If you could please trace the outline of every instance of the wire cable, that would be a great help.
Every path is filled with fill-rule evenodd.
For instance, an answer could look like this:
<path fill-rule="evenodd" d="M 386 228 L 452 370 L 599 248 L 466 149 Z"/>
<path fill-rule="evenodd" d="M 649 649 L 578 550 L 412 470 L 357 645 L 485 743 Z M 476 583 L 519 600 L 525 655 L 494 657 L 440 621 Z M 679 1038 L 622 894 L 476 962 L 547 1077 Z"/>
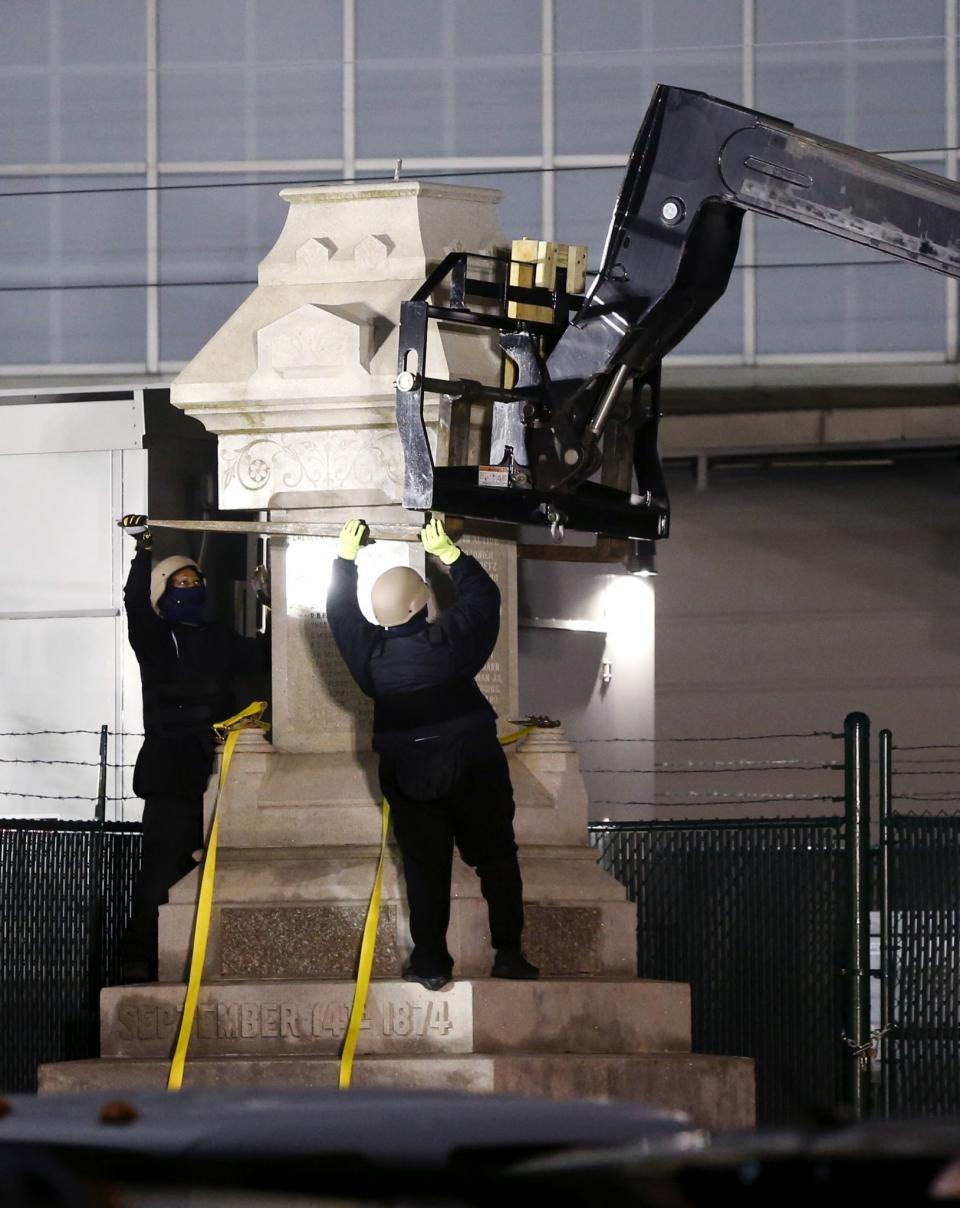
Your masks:
<path fill-rule="evenodd" d="M 637 737 L 606 737 L 570 739 L 574 744 L 627 742 L 634 743 L 665 743 L 756 741 L 771 739 L 799 739 L 824 737 L 837 739 L 844 738 L 843 734 L 830 731 L 814 731 L 795 733 L 779 733 L 715 736 Z"/>
<path fill-rule="evenodd" d="M 600 800 L 591 802 L 591 807 L 598 806 L 618 807 L 623 806 L 639 806 L 659 808 L 687 808 L 695 806 L 712 805 L 712 806 L 733 805 L 737 806 L 786 802 L 820 802 L 843 803 L 844 797 L 825 795 L 776 794 L 765 796 L 742 797 L 735 800 L 725 801 L 711 798 L 691 801 L 665 801 L 661 799 L 640 801 Z"/>
<path fill-rule="evenodd" d="M 13 190 L 0 191 L 0 198 L 144 193 L 195 190 L 277 187 L 313 187 L 327 185 L 394 183 L 397 178 L 390 172 L 383 175 L 307 177 L 271 177 L 267 179 L 119 185 L 102 185 L 78 188 Z M 629 159 L 624 154 L 622 162 L 595 164 L 564 164 L 545 166 L 472 167 L 444 169 L 412 169 L 406 180 L 493 177 L 517 175 L 537 176 L 602 171 L 623 171 Z M 884 149 L 869 153 L 883 156 L 946 155 L 960 150 L 960 145 Z M 54 178 L 59 175 L 54 168 L 46 173 L 31 172 L 31 176 L 46 175 Z M 109 175 L 109 165 L 104 165 L 91 175 Z M 196 169 L 197 174 L 212 174 L 200 161 Z M 237 167 L 236 174 L 253 174 L 256 169 Z"/>
<path fill-rule="evenodd" d="M 636 774 L 679 775 L 679 774 L 701 775 L 699 776 L 737 773 L 776 772 L 780 771 L 798 772 L 842 769 L 845 765 L 841 762 L 819 764 L 780 766 L 714 766 L 706 765 L 701 768 L 674 768 L 656 765 L 650 768 L 630 768 L 626 769 L 612 768 L 580 769 L 586 774 L 594 775 L 599 774 L 625 775 Z M 960 775 L 960 771 L 950 774 Z M 920 776 L 925 773 L 912 773 Z"/>

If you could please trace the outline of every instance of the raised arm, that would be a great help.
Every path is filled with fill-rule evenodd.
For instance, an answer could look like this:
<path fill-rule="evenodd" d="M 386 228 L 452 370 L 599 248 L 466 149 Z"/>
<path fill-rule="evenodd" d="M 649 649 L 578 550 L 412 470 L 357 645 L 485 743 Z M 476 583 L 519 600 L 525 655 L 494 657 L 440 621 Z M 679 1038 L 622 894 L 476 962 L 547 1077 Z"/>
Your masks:
<path fill-rule="evenodd" d="M 357 569 L 355 560 L 363 538 L 365 526 L 362 521 L 351 521 L 345 526 L 340 538 L 339 553 L 333 564 L 327 597 L 326 616 L 335 643 L 351 674 L 363 692 L 370 697 L 374 694 L 368 668 L 370 658 L 381 629 L 367 620 L 360 609 L 357 597 Z"/>
<path fill-rule="evenodd" d="M 500 624 L 500 591 L 488 573 L 478 561 L 458 548 L 446 533 L 441 522 L 435 519 L 425 525 L 420 536 L 425 550 L 437 557 L 450 568 L 451 577 L 457 590 L 457 601 L 440 615 L 439 621 L 453 654 L 457 671 L 464 676 L 475 677 L 490 656 L 498 636 Z"/>
<path fill-rule="evenodd" d="M 127 618 L 129 642 L 138 656 L 149 653 L 151 646 L 159 640 L 168 641 L 168 628 L 154 610 L 150 600 L 150 582 L 152 566 L 150 530 L 146 527 L 146 517 L 135 515 L 126 515 L 117 523 L 136 540 L 136 549 L 124 588 L 124 607 Z"/>

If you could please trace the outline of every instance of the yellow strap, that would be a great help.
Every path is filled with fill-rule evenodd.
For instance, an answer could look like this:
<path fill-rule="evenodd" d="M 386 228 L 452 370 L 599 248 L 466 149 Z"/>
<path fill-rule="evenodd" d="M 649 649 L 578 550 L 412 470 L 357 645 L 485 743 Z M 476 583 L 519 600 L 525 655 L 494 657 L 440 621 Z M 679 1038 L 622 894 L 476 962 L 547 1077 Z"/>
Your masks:
<path fill-rule="evenodd" d="M 381 843 L 377 868 L 364 925 L 356 984 L 350 1016 L 341 1054 L 339 1072 L 339 1090 L 349 1089 L 351 1082 L 353 1062 L 359 1031 L 366 1005 L 378 930 L 383 868 L 389 821 L 389 802 L 384 798 L 382 805 L 382 826 Z M 511 734 L 501 737 L 498 742 L 505 746 L 516 742 L 543 726 L 536 724 L 530 724 Z"/>
<path fill-rule="evenodd" d="M 341 1054 L 339 1072 L 339 1090 L 349 1089 L 351 1082 L 353 1062 L 359 1030 L 365 1009 L 376 943 L 380 906 L 383 868 L 389 821 L 390 804 L 385 797 L 382 803 L 382 822 L 380 851 L 375 879 L 369 902 L 363 931 L 357 978 L 350 1017 Z"/>
<path fill-rule="evenodd" d="M 534 725 L 529 725 L 511 734 L 499 737 L 499 741 L 502 746 L 510 745 L 524 738 L 540 727 Z"/>
<path fill-rule="evenodd" d="M 266 702 L 253 702 L 247 708 L 213 727 L 218 737 L 227 737 L 221 761 L 214 813 L 204 860 L 192 942 L 192 951 L 188 983 L 177 1041 L 171 1061 L 167 1086 L 170 1091 L 181 1089 L 187 1052 L 193 1027 L 201 984 L 209 932 L 216 864 L 220 798 L 227 778 L 235 746 L 242 729 L 254 726 L 265 730 L 270 725 L 262 720 L 262 714 L 266 707 Z"/>

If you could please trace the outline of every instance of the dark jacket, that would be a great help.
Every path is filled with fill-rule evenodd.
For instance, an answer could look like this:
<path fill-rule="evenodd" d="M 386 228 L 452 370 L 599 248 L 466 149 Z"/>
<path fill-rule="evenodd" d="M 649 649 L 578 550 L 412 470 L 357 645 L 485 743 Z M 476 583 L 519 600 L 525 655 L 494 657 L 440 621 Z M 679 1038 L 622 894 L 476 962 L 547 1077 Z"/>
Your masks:
<path fill-rule="evenodd" d="M 130 641 L 141 670 L 145 740 L 137 759 L 133 781 L 134 792 L 142 797 L 154 794 L 190 794 L 203 793 L 213 766 L 214 744 L 212 725 L 237 711 L 231 683 L 236 676 L 262 672 L 269 664 L 269 641 L 264 638 L 245 638 L 219 623 L 188 625 L 166 621 L 153 610 L 150 601 L 151 558 L 148 551 L 136 552 L 123 593 Z"/>
<path fill-rule="evenodd" d="M 373 747 L 381 755 L 381 772 L 399 780 L 412 797 L 439 797 L 457 781 L 463 742 L 496 742 L 495 712 L 473 679 L 490 657 L 500 629 L 500 590 L 477 560 L 463 552 L 450 568 L 458 599 L 430 625 L 425 609 L 403 625 L 386 629 L 365 619 L 357 602 L 357 569 L 354 561 L 336 558 L 327 599 L 327 619 L 335 642 L 351 674 L 363 692 L 374 699 Z"/>

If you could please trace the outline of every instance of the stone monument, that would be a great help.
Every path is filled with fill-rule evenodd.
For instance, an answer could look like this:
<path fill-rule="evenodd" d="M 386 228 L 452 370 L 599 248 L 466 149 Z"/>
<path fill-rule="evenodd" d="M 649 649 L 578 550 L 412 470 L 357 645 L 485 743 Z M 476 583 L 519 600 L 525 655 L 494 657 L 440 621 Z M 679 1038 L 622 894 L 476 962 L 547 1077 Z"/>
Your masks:
<path fill-rule="evenodd" d="M 354 1067 L 353 1084 L 631 1098 L 686 1111 L 706 1126 L 744 1126 L 753 1122 L 753 1064 L 745 1059 L 691 1055 L 688 987 L 636 979 L 635 911 L 618 882 L 600 869 L 588 841 L 586 792 L 575 752 L 559 730 L 546 730 L 509 749 L 526 909 L 525 949 L 544 974 L 540 983 L 493 981 L 485 905 L 473 870 L 455 862 L 450 936 L 457 980 L 448 991 L 434 994 L 399 979 L 409 943 L 402 879 L 395 851 L 385 870 L 374 974 Z M 254 732 L 241 736 L 221 805 L 220 849 L 210 943 L 184 1085 L 334 1086 L 382 823 L 375 767 L 369 746 L 371 711 L 337 656 L 323 613 L 335 538 L 272 538 L 273 741 Z M 504 244 L 496 218 L 497 191 L 402 181 L 289 189 L 281 195 L 291 208 L 278 242 L 260 265 L 259 286 L 178 377 L 171 399 L 218 435 L 220 507 L 268 512 L 271 521 L 363 518 L 403 526 L 397 541 L 376 542 L 359 559 L 361 604 L 368 613 L 371 580 L 391 564 L 425 569 L 417 534 L 424 517 L 401 509 L 402 458 L 393 409 L 400 304 L 451 249 L 491 253 Z M 198 881 L 195 871 L 176 886 L 161 913 L 160 984 L 103 991 L 101 1061 L 45 1066 L 41 1090 L 162 1085 L 177 1027 Z M 461 542 L 498 580 L 503 600 L 501 637 L 479 680 L 508 733 L 518 708 L 515 544 L 509 526 L 469 525 Z M 440 329 L 432 337 L 426 374 L 498 380 L 499 354 L 485 336 Z M 486 417 L 478 407 L 458 421 L 448 399 L 429 402 L 424 421 L 438 462 L 447 460 L 452 442 L 475 450 Z"/>

